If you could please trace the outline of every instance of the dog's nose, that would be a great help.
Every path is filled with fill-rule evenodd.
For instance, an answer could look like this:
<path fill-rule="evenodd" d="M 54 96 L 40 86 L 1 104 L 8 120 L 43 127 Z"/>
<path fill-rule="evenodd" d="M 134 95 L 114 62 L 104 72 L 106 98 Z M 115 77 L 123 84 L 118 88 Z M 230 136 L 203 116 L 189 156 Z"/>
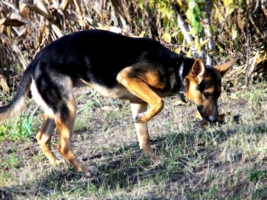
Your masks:
<path fill-rule="evenodd" d="M 218 117 L 214 116 L 209 116 L 209 121 L 213 123 L 217 121 L 218 121 Z"/>

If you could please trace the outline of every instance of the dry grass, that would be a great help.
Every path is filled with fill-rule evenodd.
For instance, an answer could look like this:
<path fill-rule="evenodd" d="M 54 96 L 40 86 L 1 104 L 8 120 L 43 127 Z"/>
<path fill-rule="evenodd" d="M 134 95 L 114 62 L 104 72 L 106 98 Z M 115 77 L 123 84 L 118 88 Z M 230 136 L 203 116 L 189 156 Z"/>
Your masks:
<path fill-rule="evenodd" d="M 267 96 L 266 83 L 257 83 L 249 90 L 240 88 L 230 95 L 224 92 L 220 100 L 220 106 L 221 112 L 229 113 L 224 124 L 200 128 L 195 117 L 196 110 L 194 105 L 176 105 L 177 97 L 166 99 L 166 106 L 163 112 L 149 123 L 153 148 L 162 161 L 160 164 L 154 164 L 139 150 L 128 103 L 92 95 L 90 88 L 75 92 L 77 96 L 79 114 L 77 118 L 73 140 L 73 147 L 78 156 L 83 159 L 86 164 L 95 164 L 99 170 L 93 176 L 88 177 L 76 172 L 66 163 L 59 167 L 52 167 L 40 150 L 35 139 L 28 141 L 11 141 L 6 138 L 1 142 L 0 187 L 0 197 L 19 199 L 117 199 L 160 199 L 164 198 L 171 199 L 263 199 L 267 197 L 266 189 L 267 179 L 266 155 L 267 129 Z M 107 106 L 113 105 L 115 109 L 105 110 L 95 105 Z M 37 118 L 41 115 L 37 114 L 34 118 L 36 128 L 40 122 Z M 53 148 L 56 148 L 57 138 L 56 133 L 53 142 Z"/>

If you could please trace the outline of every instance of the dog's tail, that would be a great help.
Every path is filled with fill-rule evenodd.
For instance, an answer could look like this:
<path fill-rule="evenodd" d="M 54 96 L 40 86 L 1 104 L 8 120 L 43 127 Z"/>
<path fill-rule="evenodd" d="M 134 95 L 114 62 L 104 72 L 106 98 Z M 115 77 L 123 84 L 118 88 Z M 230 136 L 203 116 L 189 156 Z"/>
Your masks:
<path fill-rule="evenodd" d="M 17 89 L 17 91 L 14 98 L 11 102 L 11 103 L 5 106 L 1 107 L 0 108 L 0 124 L 1 124 L 5 121 L 10 119 L 21 112 L 22 109 L 24 108 L 26 99 L 27 99 L 30 90 L 30 86 L 32 81 L 31 75 L 32 77 L 32 71 L 30 67 L 28 67 L 25 71 L 23 75 L 20 83 Z"/>

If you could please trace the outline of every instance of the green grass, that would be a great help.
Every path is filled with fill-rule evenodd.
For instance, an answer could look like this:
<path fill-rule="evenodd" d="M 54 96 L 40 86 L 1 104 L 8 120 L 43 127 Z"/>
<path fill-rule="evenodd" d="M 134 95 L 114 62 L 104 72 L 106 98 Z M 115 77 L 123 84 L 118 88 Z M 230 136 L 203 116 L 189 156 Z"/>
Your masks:
<path fill-rule="evenodd" d="M 11 127 L 7 123 L 0 128 L 8 130 L 0 136 L 1 146 L 0 156 L 3 160 L 0 164 L 0 197 L 7 194 L 15 199 L 166 199 L 262 199 L 267 198 L 267 91 L 266 84 L 256 84 L 250 90 L 242 89 L 234 91 L 236 97 L 223 93 L 220 99 L 220 112 L 230 113 L 227 117 L 224 124 L 206 126 L 202 128 L 198 126 L 198 121 L 195 117 L 196 109 L 194 105 L 187 105 L 173 106 L 177 98 L 166 99 L 165 110 L 149 123 L 152 147 L 161 160 L 161 163 L 153 163 L 139 148 L 132 121 L 129 104 L 126 102 L 103 98 L 94 94 L 77 96 L 78 112 L 72 143 L 74 151 L 87 165 L 96 165 L 98 170 L 91 177 L 78 173 L 66 163 L 57 167 L 52 167 L 40 150 L 36 141 L 32 139 L 37 132 L 41 118 L 39 114 L 34 115 L 33 120 L 26 114 Z M 11 140 L 13 132 L 27 131 L 23 123 L 30 124 L 31 140 L 26 140 L 22 137 Z M 56 150 L 57 140 L 56 132 L 52 141 L 52 147 L 58 157 L 62 158 Z M 121 104 L 120 109 L 102 110 L 103 106 L 117 107 Z M 97 106 L 93 103 L 89 102 L 97 102 Z"/>
<path fill-rule="evenodd" d="M 32 127 L 33 123 L 33 115 L 31 114 L 32 115 L 21 114 L 18 119 L 16 119 L 11 122 L 6 122 L 1 126 L 0 127 L 0 141 L 9 140 L 29 140 L 32 136 L 32 130 L 36 130 L 36 129 Z"/>

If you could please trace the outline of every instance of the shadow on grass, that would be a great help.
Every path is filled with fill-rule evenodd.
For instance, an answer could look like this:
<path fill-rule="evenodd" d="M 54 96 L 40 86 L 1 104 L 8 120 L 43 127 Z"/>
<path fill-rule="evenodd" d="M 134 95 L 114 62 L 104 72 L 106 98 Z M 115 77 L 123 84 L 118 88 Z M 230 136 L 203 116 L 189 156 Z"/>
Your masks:
<path fill-rule="evenodd" d="M 117 151 L 106 154 L 96 155 L 84 160 L 85 162 L 98 158 L 105 159 L 97 166 L 98 170 L 95 174 L 89 177 L 72 169 L 66 171 L 59 169 L 54 169 L 49 172 L 44 172 L 43 177 L 38 177 L 39 180 L 33 183 L 26 183 L 20 186 L 0 187 L 0 199 L 12 199 L 16 196 L 37 196 L 50 197 L 52 193 L 56 191 L 65 192 L 74 192 L 78 189 L 94 193 L 97 193 L 101 188 L 101 191 L 108 191 L 116 189 L 120 189 L 125 190 L 126 195 L 131 192 L 131 188 L 133 188 L 139 184 L 145 184 L 147 181 L 156 185 L 160 182 L 164 182 L 167 189 L 172 182 L 179 182 L 183 185 L 189 179 L 194 182 L 200 181 L 199 177 L 194 179 L 194 173 L 196 169 L 188 164 L 199 156 L 202 151 L 205 151 L 205 148 L 193 151 L 188 151 L 187 155 L 171 159 L 167 158 L 160 163 L 156 164 L 149 160 L 138 148 L 137 144 L 125 147 Z M 195 142 L 200 138 L 205 138 L 206 130 L 195 131 L 198 133 L 177 133 L 167 134 L 163 137 L 159 137 L 151 142 L 157 152 L 161 152 L 165 155 L 169 155 L 167 151 L 165 154 L 166 148 L 170 143 L 174 146 L 183 146 L 186 148 L 188 140 Z M 212 134 L 217 136 L 219 144 L 225 142 L 227 138 L 239 132 L 250 134 L 254 132 L 258 134 L 266 134 L 267 128 L 264 123 L 256 124 L 252 127 L 240 124 L 222 131 L 217 126 Z M 152 199 L 154 194 L 148 194 Z M 177 193 L 177 197 L 181 194 Z M 128 156 L 125 156 L 125 151 Z M 154 197 L 160 197 L 158 195 Z"/>

